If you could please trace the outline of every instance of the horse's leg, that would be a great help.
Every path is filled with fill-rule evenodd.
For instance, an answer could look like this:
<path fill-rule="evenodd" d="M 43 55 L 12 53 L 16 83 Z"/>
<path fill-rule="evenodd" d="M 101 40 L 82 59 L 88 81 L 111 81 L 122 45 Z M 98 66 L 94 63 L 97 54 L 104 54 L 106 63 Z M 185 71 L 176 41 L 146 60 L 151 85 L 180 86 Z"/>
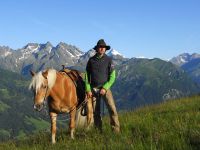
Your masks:
<path fill-rule="evenodd" d="M 50 112 L 51 122 L 51 134 L 52 142 L 53 144 L 57 141 L 55 140 L 56 134 L 56 124 L 57 114 L 52 112 Z"/>
<path fill-rule="evenodd" d="M 91 124 L 93 117 L 93 110 L 92 97 L 88 99 L 87 104 L 87 127 L 88 129 Z"/>
<path fill-rule="evenodd" d="M 69 126 L 70 130 L 70 135 L 72 139 L 74 139 L 75 125 L 76 109 L 76 108 L 70 112 L 70 122 Z"/>

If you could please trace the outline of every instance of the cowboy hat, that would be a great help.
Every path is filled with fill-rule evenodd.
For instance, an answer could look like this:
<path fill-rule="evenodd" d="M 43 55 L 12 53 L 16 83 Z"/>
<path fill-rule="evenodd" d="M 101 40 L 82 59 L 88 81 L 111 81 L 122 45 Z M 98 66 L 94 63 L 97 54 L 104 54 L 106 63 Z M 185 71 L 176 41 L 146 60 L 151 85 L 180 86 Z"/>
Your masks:
<path fill-rule="evenodd" d="M 98 48 L 101 47 L 105 47 L 107 51 L 108 50 L 110 49 L 110 46 L 108 44 L 107 46 L 104 40 L 105 39 L 100 39 L 97 43 L 97 44 L 93 49 L 97 51 Z"/>

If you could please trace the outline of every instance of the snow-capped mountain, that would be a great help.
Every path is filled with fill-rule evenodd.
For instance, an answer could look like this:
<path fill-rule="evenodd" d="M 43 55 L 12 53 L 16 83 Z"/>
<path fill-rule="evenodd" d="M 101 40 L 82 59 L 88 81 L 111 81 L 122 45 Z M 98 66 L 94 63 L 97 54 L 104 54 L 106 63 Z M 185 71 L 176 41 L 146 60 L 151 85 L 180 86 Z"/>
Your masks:
<path fill-rule="evenodd" d="M 194 59 L 199 58 L 200 58 L 200 54 L 195 53 L 191 54 L 187 53 L 182 53 L 184 54 L 180 54 L 179 56 L 174 57 L 169 61 L 175 64 L 176 65 L 181 66 L 185 64 Z"/>
<path fill-rule="evenodd" d="M 122 63 L 123 62 L 128 60 L 128 58 L 126 58 L 120 53 L 116 50 L 115 49 L 111 49 L 111 50 L 107 52 L 107 55 L 111 57 L 112 57 L 112 59 L 115 65 L 118 65 Z"/>
<path fill-rule="evenodd" d="M 59 51 L 62 52 L 63 55 L 68 56 L 72 58 L 77 59 L 84 54 L 84 53 L 77 48 L 77 47 L 66 44 L 67 43 L 60 42 L 56 47 L 57 50 L 61 50 Z"/>
<path fill-rule="evenodd" d="M 112 49 L 108 51 L 107 54 L 108 56 L 112 57 L 116 57 L 125 58 L 123 55 L 116 50 L 114 49 Z"/>
<path fill-rule="evenodd" d="M 78 68 L 80 70 L 84 70 L 87 62 L 89 58 L 96 54 L 95 50 L 94 49 L 90 49 L 90 50 L 84 53 L 78 48 L 72 45 L 67 44 L 63 42 L 61 42 L 56 46 L 55 47 L 49 42 L 48 42 L 44 44 L 33 43 L 29 43 L 25 46 L 20 49 L 14 50 L 13 50 L 8 47 L 0 47 L 0 60 L 1 68 L 21 73 L 23 75 L 27 75 L 29 72 L 29 70 L 33 70 L 37 71 L 52 67 L 58 70 L 61 69 L 61 66 L 64 65 L 68 67 Z M 107 51 L 107 55 L 113 58 L 113 60 L 115 64 L 119 64 L 124 61 L 128 59 L 127 58 L 123 58 L 125 57 L 117 51 L 113 49 Z"/>
<path fill-rule="evenodd" d="M 191 54 L 185 53 L 184 54 L 180 54 L 180 55 L 171 59 L 170 61 L 175 64 L 181 67 L 194 81 L 200 85 L 200 54 L 196 53 Z"/>
<path fill-rule="evenodd" d="M 72 45 L 69 45 L 65 43 L 61 42 L 55 47 L 49 42 L 45 43 L 47 44 L 29 43 L 25 46 L 22 48 L 17 50 L 13 50 L 8 47 L 0 47 L 0 60 L 1 68 L 2 68 L 16 72 L 18 72 L 24 75 L 25 75 L 32 69 L 36 71 L 38 71 L 46 68 L 50 68 L 52 67 L 57 69 L 61 69 L 61 65 L 71 66 L 75 65 L 78 61 L 79 59 L 84 53 L 81 51 L 76 47 Z"/>

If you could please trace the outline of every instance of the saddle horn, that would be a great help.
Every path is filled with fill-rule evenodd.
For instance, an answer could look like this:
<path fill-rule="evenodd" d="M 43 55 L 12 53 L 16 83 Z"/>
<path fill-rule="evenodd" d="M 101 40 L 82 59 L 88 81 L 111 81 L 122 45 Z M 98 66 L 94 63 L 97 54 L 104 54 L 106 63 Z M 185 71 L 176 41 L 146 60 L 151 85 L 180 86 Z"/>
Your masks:
<path fill-rule="evenodd" d="M 31 70 L 30 69 L 30 73 L 33 77 L 36 73 Z"/>

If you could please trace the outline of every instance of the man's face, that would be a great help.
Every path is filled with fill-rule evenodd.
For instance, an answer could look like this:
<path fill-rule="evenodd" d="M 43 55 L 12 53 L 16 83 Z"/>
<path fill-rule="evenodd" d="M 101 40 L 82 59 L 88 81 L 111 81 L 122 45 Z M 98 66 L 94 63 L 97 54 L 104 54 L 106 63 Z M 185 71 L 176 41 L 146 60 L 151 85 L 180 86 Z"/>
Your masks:
<path fill-rule="evenodd" d="M 105 53 L 106 49 L 105 47 L 101 46 L 99 47 L 98 48 L 98 53 L 101 55 Z"/>

